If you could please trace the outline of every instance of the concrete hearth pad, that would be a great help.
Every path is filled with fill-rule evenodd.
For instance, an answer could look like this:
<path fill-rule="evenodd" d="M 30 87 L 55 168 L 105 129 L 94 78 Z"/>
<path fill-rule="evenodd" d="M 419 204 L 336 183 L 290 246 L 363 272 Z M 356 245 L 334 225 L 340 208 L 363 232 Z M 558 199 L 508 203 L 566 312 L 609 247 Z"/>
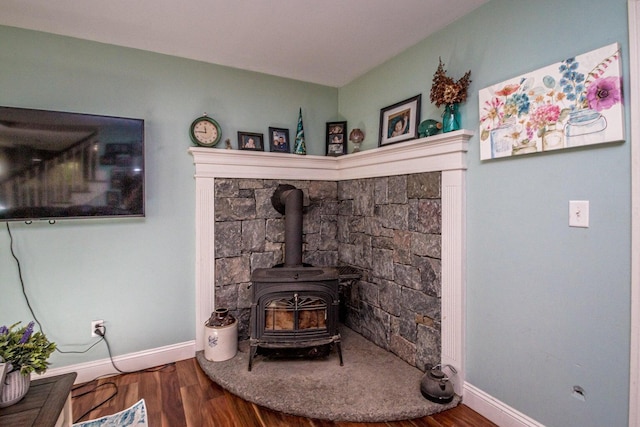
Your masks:
<path fill-rule="evenodd" d="M 234 358 L 221 362 L 211 362 L 205 359 L 202 351 L 197 353 L 197 359 L 204 372 L 215 382 L 232 393 L 246 400 L 271 409 L 298 416 L 337 421 L 366 422 L 378 422 L 404 420 L 422 417 L 455 407 L 461 401 L 457 395 L 451 403 L 441 404 L 428 401 L 420 394 L 420 384 L 423 372 L 369 341 L 349 328 L 342 326 L 341 331 L 344 366 L 339 365 L 337 352 L 333 350 L 328 357 L 320 359 L 269 359 L 258 355 L 254 360 L 252 371 L 248 372 L 248 343 L 241 343 L 240 350 Z"/>

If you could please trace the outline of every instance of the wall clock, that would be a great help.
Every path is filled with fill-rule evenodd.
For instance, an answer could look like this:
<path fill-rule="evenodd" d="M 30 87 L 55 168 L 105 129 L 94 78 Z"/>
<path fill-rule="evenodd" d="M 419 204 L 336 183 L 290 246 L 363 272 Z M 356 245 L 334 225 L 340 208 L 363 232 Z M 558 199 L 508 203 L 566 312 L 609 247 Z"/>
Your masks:
<path fill-rule="evenodd" d="M 192 123 L 190 127 L 190 135 L 191 139 L 195 144 L 206 147 L 211 147 L 216 145 L 221 140 L 221 128 L 217 121 L 210 117 L 209 118 L 205 112 L 203 116 L 196 118 Z"/>

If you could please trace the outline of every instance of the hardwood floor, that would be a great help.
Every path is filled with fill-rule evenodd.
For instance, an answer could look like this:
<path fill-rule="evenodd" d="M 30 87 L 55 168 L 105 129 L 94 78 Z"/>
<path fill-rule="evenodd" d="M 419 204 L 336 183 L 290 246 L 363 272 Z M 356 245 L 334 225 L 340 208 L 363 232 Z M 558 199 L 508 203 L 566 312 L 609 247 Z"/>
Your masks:
<path fill-rule="evenodd" d="M 98 380 L 75 387 L 73 393 L 73 414 L 74 422 L 90 420 L 115 413 L 127 408 L 143 397 L 147 408 L 149 427 L 270 427 L 274 426 L 329 427 L 490 427 L 497 426 L 463 404 L 451 410 L 423 418 L 398 422 L 378 423 L 356 423 L 327 421 L 293 416 L 273 411 L 246 401 L 228 392 L 212 382 L 200 368 L 195 357 L 151 371 L 125 374 Z M 117 389 L 117 394 L 100 408 L 90 411 L 91 408 L 114 394 Z M 98 386 L 94 393 L 81 394 Z M 80 420 L 78 418 L 87 412 L 91 411 Z"/>

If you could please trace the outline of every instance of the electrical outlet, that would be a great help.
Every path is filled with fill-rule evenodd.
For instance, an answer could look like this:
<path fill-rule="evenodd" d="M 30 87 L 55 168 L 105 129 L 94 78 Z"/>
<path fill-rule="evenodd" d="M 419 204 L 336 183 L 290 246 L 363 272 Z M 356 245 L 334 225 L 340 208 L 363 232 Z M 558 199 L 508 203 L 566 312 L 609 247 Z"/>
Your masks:
<path fill-rule="evenodd" d="M 95 320 L 91 322 L 91 337 L 97 337 L 101 336 L 96 333 L 96 330 L 99 330 L 103 335 L 105 331 L 104 326 L 104 321 L 102 320 Z"/>

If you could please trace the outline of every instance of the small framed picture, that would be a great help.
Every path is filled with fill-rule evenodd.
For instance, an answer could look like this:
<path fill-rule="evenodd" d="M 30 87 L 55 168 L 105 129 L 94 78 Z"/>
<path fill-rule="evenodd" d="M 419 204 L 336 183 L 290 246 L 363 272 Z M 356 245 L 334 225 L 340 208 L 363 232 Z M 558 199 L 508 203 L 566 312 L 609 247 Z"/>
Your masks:
<path fill-rule="evenodd" d="M 289 135 L 289 129 L 277 128 L 269 127 L 270 151 L 275 152 L 290 152 Z"/>
<path fill-rule="evenodd" d="M 346 154 L 346 143 L 347 139 L 346 135 L 347 129 L 347 121 L 342 121 L 340 122 L 330 122 L 326 123 L 326 143 L 327 147 L 326 154 L 328 156 L 338 156 Z"/>
<path fill-rule="evenodd" d="M 380 113 L 380 125 L 379 146 L 405 141 L 417 138 L 420 119 L 421 95 L 416 96 L 382 109 Z"/>
<path fill-rule="evenodd" d="M 238 146 L 240 150 L 264 151 L 263 134 L 238 131 Z"/>

